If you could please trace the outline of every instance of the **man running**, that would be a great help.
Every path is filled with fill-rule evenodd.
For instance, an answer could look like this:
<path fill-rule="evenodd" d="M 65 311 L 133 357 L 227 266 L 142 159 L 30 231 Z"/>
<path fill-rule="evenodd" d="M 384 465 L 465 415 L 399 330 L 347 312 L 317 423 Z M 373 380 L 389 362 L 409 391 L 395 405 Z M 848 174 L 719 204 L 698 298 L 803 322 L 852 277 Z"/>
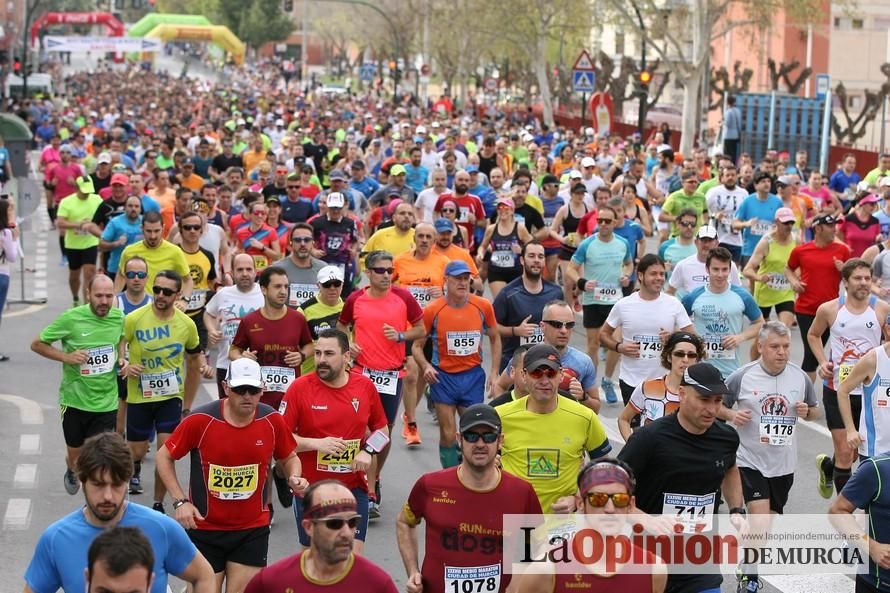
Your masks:
<path fill-rule="evenodd" d="M 306 301 L 313 297 L 316 292 L 316 282 L 319 271 L 327 265 L 323 261 L 312 256 L 313 236 L 313 227 L 303 222 L 299 222 L 294 225 L 290 232 L 290 255 L 278 261 L 274 265 L 283 269 L 287 275 L 290 284 L 287 305 L 293 308 L 298 308 Z"/>
<path fill-rule="evenodd" d="M 163 270 L 172 270 L 182 278 L 181 297 L 174 303 L 177 308 L 184 311 L 191 296 L 193 287 L 189 266 L 184 254 L 179 247 L 163 239 L 163 224 L 160 214 L 156 212 L 146 212 L 142 219 L 142 228 L 143 240 L 127 246 L 121 254 L 119 266 L 124 269 L 129 258 L 139 255 L 147 262 L 149 274 L 146 284 L 153 287 L 155 275 Z M 119 275 L 115 279 L 114 289 L 117 293 L 123 290 L 124 278 Z"/>
<path fill-rule="evenodd" d="M 666 292 L 681 299 L 694 290 L 707 284 L 708 280 L 706 261 L 709 253 L 718 246 L 717 239 L 717 231 L 714 227 L 707 225 L 699 228 L 695 236 L 695 252 L 674 265 Z M 730 283 L 736 286 L 741 286 L 739 271 L 733 260 L 729 279 Z M 718 245 L 725 248 L 723 244 Z"/>
<path fill-rule="evenodd" d="M 69 275 L 68 282 L 75 308 L 80 305 L 80 294 L 83 287 L 83 300 L 87 300 L 87 287 L 95 274 L 98 251 L 99 239 L 90 232 L 94 215 L 103 202 L 100 196 L 96 194 L 93 184 L 89 177 L 77 177 L 76 182 L 76 192 L 62 199 L 58 206 L 58 217 L 56 223 L 59 229 L 64 231 L 64 248 L 68 261 Z"/>
<path fill-rule="evenodd" d="M 734 164 L 729 164 L 723 167 L 721 174 L 722 184 L 708 190 L 706 197 L 710 218 L 715 221 L 719 245 L 728 249 L 733 256 L 733 260 L 736 264 L 740 262 L 742 246 L 742 236 L 739 230 L 733 229 L 733 224 L 737 210 L 742 202 L 749 196 L 749 192 L 737 185 L 739 173 Z"/>
<path fill-rule="evenodd" d="M 887 387 L 890 386 L 890 359 L 888 355 L 889 341 L 871 350 L 857 362 L 837 390 L 838 407 L 844 426 L 847 443 L 851 449 L 858 451 L 860 460 L 867 458 L 873 458 L 885 451 L 890 451 L 890 424 L 887 417 L 888 401 Z M 862 386 L 861 411 L 858 416 L 854 416 L 851 392 Z M 862 417 L 867 419 L 864 423 Z"/>
<path fill-rule="evenodd" d="M 208 344 L 207 330 L 203 319 L 206 306 L 218 284 L 218 278 L 216 272 L 217 266 L 214 254 L 200 246 L 199 242 L 204 232 L 205 222 L 202 216 L 198 212 L 192 211 L 187 211 L 178 219 L 178 228 L 180 232 L 180 246 L 185 256 L 190 272 L 193 288 L 191 295 L 185 309 L 185 313 L 194 321 L 197 328 L 202 352 L 206 352 Z M 205 353 L 205 360 L 201 368 L 202 375 L 206 378 L 213 378 L 213 371 L 207 362 Z"/>

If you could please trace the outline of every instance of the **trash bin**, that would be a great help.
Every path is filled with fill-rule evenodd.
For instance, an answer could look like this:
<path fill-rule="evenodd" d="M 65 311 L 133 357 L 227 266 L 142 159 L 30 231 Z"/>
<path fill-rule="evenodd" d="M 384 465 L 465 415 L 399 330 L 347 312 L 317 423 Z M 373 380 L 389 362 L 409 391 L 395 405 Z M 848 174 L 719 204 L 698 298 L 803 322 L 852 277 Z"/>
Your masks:
<path fill-rule="evenodd" d="M 25 121 L 15 115 L 6 113 L 0 113 L 0 133 L 10 154 L 11 165 L 14 177 L 27 177 L 29 173 L 28 153 L 32 144 L 33 135 Z"/>

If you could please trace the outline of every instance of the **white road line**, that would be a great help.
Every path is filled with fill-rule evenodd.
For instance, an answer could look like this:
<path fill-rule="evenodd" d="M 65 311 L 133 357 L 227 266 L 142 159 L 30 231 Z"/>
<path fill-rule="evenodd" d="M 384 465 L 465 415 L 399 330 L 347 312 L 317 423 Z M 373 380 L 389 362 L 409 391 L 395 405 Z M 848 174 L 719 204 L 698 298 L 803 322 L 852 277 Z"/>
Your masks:
<path fill-rule="evenodd" d="M 20 437 L 19 454 L 26 455 L 30 455 L 39 454 L 41 446 L 40 443 L 40 434 L 22 434 Z"/>
<path fill-rule="evenodd" d="M 47 276 L 47 271 L 44 266 L 44 268 L 38 269 L 34 272 L 34 278 L 37 279 L 45 279 Z M 44 263 L 45 265 L 45 260 Z"/>
<path fill-rule="evenodd" d="M 31 500 L 27 498 L 11 498 L 8 502 L 3 521 L 3 528 L 13 530 L 26 530 L 29 526 L 31 518 Z"/>
<path fill-rule="evenodd" d="M 812 575 L 776 575 L 764 576 L 760 578 L 784 593 L 810 593 L 814 592 L 851 593 L 854 588 L 854 581 L 845 575 L 837 574 L 816 574 Z"/>
<path fill-rule="evenodd" d="M 14 488 L 22 489 L 31 488 L 35 486 L 37 478 L 37 472 L 38 468 L 37 464 L 17 464 L 14 474 L 13 481 Z"/>
<path fill-rule="evenodd" d="M 831 439 L 831 433 L 829 429 L 822 424 L 817 422 L 810 422 L 804 421 L 799 423 L 799 425 L 803 426 L 813 431 L 823 435 Z"/>
<path fill-rule="evenodd" d="M 19 411 L 21 424 L 28 425 L 40 425 L 44 423 L 43 412 L 39 404 L 35 402 L 16 395 L 6 394 L 0 393 L 0 401 L 5 401 L 18 407 Z"/>

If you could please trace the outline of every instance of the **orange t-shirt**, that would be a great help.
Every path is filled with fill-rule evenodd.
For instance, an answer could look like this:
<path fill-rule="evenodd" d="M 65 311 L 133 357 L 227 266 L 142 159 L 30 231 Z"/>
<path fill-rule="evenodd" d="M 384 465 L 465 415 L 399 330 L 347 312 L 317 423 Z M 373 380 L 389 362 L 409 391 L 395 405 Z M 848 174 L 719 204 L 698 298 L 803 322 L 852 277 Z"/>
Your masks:
<path fill-rule="evenodd" d="M 433 251 L 428 257 L 422 260 L 415 258 L 413 252 L 403 253 L 395 258 L 393 266 L 395 270 L 393 277 L 393 281 L 410 292 L 421 307 L 425 307 L 433 301 L 429 293 L 429 288 L 434 287 L 443 288 L 445 279 L 444 274 L 445 268 L 450 261 L 447 257 Z"/>
<path fill-rule="evenodd" d="M 433 356 L 430 362 L 437 368 L 449 373 L 463 372 L 482 365 L 482 338 L 490 328 L 496 327 L 497 323 L 491 302 L 484 298 L 470 294 L 467 302 L 464 306 L 457 308 L 449 306 L 445 297 L 438 298 L 425 308 L 423 314 L 424 326 L 433 346 Z"/>
<path fill-rule="evenodd" d="M 478 277 L 478 269 L 474 260 L 469 251 L 453 244 L 451 244 L 447 250 L 442 250 L 438 245 L 433 248 L 434 253 L 443 255 L 450 261 L 460 260 L 466 262 L 471 271 L 471 275 L 474 277 Z"/>

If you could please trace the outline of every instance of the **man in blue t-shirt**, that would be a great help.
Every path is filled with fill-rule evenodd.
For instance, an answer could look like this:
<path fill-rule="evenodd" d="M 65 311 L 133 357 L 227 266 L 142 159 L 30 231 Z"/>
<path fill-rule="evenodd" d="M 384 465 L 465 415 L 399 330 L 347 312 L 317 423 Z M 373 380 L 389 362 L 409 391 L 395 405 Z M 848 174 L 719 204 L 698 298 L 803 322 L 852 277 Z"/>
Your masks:
<path fill-rule="evenodd" d="M 49 526 L 40 537 L 32 559 L 26 571 L 24 593 L 55 593 L 60 589 L 70 593 L 84 590 L 84 572 L 88 564 L 87 552 L 91 542 L 103 531 L 118 526 L 138 527 L 150 541 L 154 555 L 154 580 L 150 593 L 166 593 L 169 573 L 193 585 L 195 593 L 210 593 L 217 590 L 213 571 L 209 563 L 197 550 L 182 527 L 173 519 L 146 507 L 128 501 L 127 496 L 133 465 L 131 453 L 123 438 L 115 432 L 106 432 L 85 440 L 78 457 L 77 472 L 85 497 L 85 506 L 67 515 Z"/>
<path fill-rule="evenodd" d="M 738 209 L 732 224 L 733 230 L 741 230 L 743 235 L 742 258 L 740 268 L 744 266 L 753 254 L 756 246 L 762 237 L 769 233 L 773 226 L 775 213 L 783 204 L 781 198 L 769 192 L 773 181 L 767 172 L 758 172 L 754 178 L 755 192 L 743 200 Z"/>
<path fill-rule="evenodd" d="M 855 171 L 856 163 L 856 158 L 852 153 L 847 153 L 843 159 L 841 168 L 837 170 L 831 175 L 828 186 L 829 190 L 840 200 L 845 208 L 855 197 L 857 187 L 861 179 L 860 175 Z"/>

